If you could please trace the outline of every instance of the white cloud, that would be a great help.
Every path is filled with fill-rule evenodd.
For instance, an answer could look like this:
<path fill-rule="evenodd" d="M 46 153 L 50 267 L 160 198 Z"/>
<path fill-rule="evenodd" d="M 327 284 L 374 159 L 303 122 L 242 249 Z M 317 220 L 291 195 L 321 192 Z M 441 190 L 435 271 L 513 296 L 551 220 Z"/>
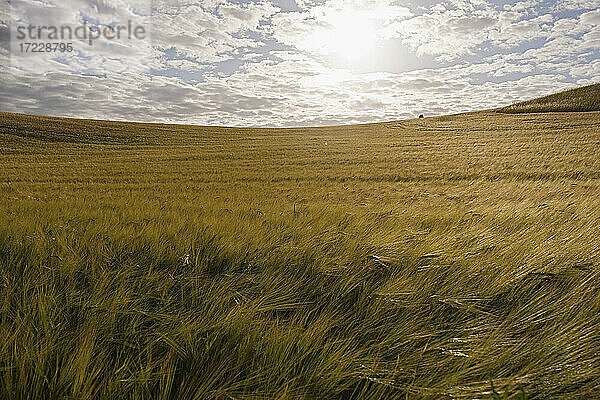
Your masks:
<path fill-rule="evenodd" d="M 587 10 L 596 9 L 600 8 L 600 0 L 559 0 L 556 2 L 555 9 L 556 11 L 573 10 Z"/>
<path fill-rule="evenodd" d="M 569 10 L 568 17 L 544 6 L 542 1 L 529 0 L 498 6 L 485 0 L 449 0 L 429 6 L 391 0 L 296 0 L 300 11 L 283 12 L 268 1 L 246 2 L 219 0 L 154 0 L 73 0 L 55 1 L 13 0 L 11 24 L 80 24 L 84 19 L 102 25 L 131 20 L 148 28 L 148 40 L 115 41 L 99 40 L 91 46 L 76 41 L 77 52 L 66 54 L 14 55 L 1 65 L 0 110 L 80 117 L 246 126 L 290 126 L 379 121 L 489 108 L 590 82 L 599 75 L 600 13 L 591 0 L 560 2 L 558 6 Z M 391 66 L 357 68 L 385 50 Z M 337 59 L 350 52 L 355 58 L 341 62 Z"/>
<path fill-rule="evenodd" d="M 321 4 L 310 7 L 303 3 L 304 12 L 279 13 L 272 18 L 273 25 L 271 32 L 274 38 L 282 43 L 293 46 L 301 51 L 314 52 L 324 55 L 328 55 L 341 51 L 349 53 L 356 51 L 358 46 L 374 44 L 386 36 L 386 31 L 391 23 L 405 18 L 411 15 L 408 8 L 393 4 L 392 0 L 355 0 L 351 1 L 329 0 Z"/>
<path fill-rule="evenodd" d="M 583 65 L 574 66 L 570 68 L 570 72 L 571 76 L 578 77 L 594 77 L 596 78 L 600 76 L 600 60 L 595 60 L 590 63 L 582 64 Z"/>

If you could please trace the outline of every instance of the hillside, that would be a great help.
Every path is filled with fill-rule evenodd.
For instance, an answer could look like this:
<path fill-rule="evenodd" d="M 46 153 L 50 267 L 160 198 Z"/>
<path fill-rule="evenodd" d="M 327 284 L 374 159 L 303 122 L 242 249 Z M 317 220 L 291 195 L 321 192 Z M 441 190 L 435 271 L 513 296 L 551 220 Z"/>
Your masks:
<path fill-rule="evenodd" d="M 600 84 L 596 84 L 577 88 L 565 91 L 539 98 L 517 103 L 500 109 L 499 111 L 509 113 L 531 113 L 554 112 L 579 112 L 600 111 Z"/>
<path fill-rule="evenodd" d="M 499 391 L 522 385 L 531 399 L 579 399 L 596 397 L 600 388 L 600 223 L 600 113 L 504 114 L 490 111 L 460 115 L 356 126 L 301 129 L 248 129 L 125 123 L 0 114 L 0 398 L 245 399 L 453 399 L 490 398 L 491 378 Z"/>

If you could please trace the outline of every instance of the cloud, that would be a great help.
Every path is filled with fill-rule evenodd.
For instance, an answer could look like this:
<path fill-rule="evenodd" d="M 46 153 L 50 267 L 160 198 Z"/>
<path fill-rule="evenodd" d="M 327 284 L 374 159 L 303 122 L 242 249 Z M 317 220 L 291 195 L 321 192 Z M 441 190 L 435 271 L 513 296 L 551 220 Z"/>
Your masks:
<path fill-rule="evenodd" d="M 571 11 L 596 9 L 600 8 L 600 0 L 559 0 L 556 2 L 555 9 L 557 11 L 562 11 L 569 10 Z"/>
<path fill-rule="evenodd" d="M 571 67 L 570 72 L 571 76 L 576 77 L 596 77 L 600 76 L 600 60 L 595 60 L 590 63 L 585 64 Z"/>
<path fill-rule="evenodd" d="M 298 4 L 305 10 L 301 12 L 278 13 L 272 19 L 271 35 L 280 42 L 292 46 L 301 51 L 314 52 L 324 55 L 334 53 L 340 41 L 349 39 L 356 46 L 359 41 L 368 40 L 374 42 L 386 36 L 386 30 L 391 23 L 406 18 L 412 14 L 408 8 L 394 4 L 392 0 L 380 0 L 376 1 L 366 0 L 329 0 L 311 7 L 306 2 Z"/>
<path fill-rule="evenodd" d="M 490 44 L 503 48 L 512 48 L 529 41 L 547 36 L 554 18 L 551 14 L 547 14 L 530 17 L 539 13 L 534 7 L 538 2 L 531 0 L 519 2 L 511 5 L 505 5 L 503 9 L 494 8 L 491 4 L 484 1 L 475 2 L 457 1 L 438 3 L 422 14 L 395 24 L 394 34 L 402 39 L 405 44 L 420 54 L 429 54 L 438 56 L 442 59 L 450 60 L 457 59 L 464 55 L 473 54 L 477 50 Z"/>
<path fill-rule="evenodd" d="M 117 26 L 130 20 L 148 30 L 145 40 L 117 40 L 99 39 L 91 45 L 75 40 L 72 53 L 21 54 L 14 47 L 10 58 L 4 57 L 1 65 L 0 110 L 76 117 L 242 126 L 294 126 L 370 122 L 409 118 L 422 113 L 434 115 L 490 108 L 595 81 L 600 74 L 600 12 L 593 1 L 563 1 L 551 6 L 537 0 L 525 0 L 500 6 L 485 0 L 452 0 L 431 4 L 378 0 L 296 0 L 297 7 L 284 11 L 269 1 L 188 0 L 72 0 L 56 1 L 12 0 L 11 16 L 1 17 L 0 38 L 6 48 L 8 26 L 19 24 Z M 385 66 L 366 62 L 381 59 L 389 61 Z"/>

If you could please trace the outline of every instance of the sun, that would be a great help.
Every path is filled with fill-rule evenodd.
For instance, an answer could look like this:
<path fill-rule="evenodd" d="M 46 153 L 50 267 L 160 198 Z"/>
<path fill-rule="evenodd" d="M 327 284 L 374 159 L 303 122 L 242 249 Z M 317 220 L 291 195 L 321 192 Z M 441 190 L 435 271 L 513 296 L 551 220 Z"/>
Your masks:
<path fill-rule="evenodd" d="M 364 14 L 354 11 L 342 11 L 327 16 L 327 27 L 321 31 L 316 39 L 321 41 L 322 49 L 327 53 L 335 55 L 351 62 L 355 62 L 365 57 L 375 48 L 377 37 L 373 22 Z"/>

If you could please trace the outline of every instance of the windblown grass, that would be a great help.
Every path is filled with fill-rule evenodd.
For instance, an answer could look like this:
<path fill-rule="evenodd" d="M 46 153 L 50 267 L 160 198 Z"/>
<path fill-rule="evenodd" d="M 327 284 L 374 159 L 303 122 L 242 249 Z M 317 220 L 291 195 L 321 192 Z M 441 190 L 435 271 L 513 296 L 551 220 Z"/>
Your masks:
<path fill-rule="evenodd" d="M 600 386 L 600 267 L 598 239 L 600 235 L 600 113 L 577 114 L 507 115 L 490 112 L 371 125 L 294 130 L 210 128 L 83 121 L 0 114 L 0 398 L 295 399 L 455 399 L 492 398 L 491 379 L 499 393 L 521 385 L 531 399 L 579 399 L 596 397 Z"/>
<path fill-rule="evenodd" d="M 543 97 L 521 102 L 499 109 L 500 112 L 509 113 L 532 113 L 555 112 L 581 112 L 600 111 L 600 83 L 561 92 Z"/>

